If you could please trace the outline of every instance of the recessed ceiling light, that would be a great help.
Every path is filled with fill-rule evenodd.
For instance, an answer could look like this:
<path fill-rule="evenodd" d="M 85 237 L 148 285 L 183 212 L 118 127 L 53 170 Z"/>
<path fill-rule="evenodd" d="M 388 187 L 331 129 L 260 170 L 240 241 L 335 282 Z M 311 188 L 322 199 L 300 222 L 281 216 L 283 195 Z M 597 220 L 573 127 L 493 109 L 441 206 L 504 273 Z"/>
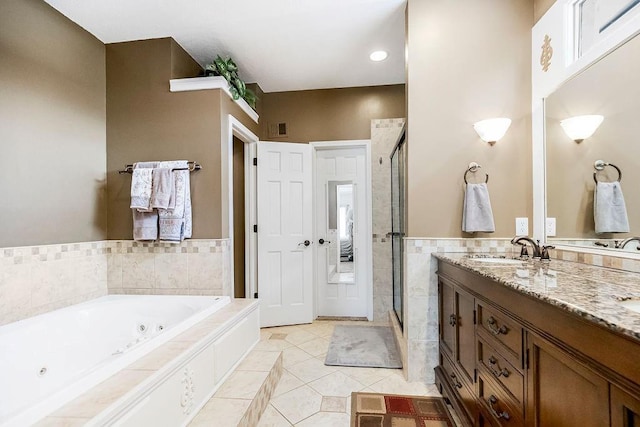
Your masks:
<path fill-rule="evenodd" d="M 387 58 L 388 54 L 387 52 L 383 50 L 378 50 L 380 51 L 375 51 L 370 54 L 370 59 L 377 62 L 385 60 Z"/>

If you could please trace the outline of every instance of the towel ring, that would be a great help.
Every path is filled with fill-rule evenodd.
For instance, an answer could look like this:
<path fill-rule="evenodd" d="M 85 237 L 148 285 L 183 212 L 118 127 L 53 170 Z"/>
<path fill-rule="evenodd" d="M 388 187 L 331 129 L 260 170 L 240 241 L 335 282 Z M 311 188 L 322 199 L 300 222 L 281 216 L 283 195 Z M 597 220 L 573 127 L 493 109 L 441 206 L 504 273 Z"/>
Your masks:
<path fill-rule="evenodd" d="M 478 169 L 482 168 L 480 167 L 482 166 L 475 162 L 471 162 L 469 165 L 468 169 L 465 171 L 464 176 L 464 180 L 465 184 L 468 184 L 467 178 L 467 174 L 470 172 L 475 173 Z M 489 177 L 489 176 L 486 172 L 485 174 L 486 176 L 485 183 L 488 183 Z"/>
<path fill-rule="evenodd" d="M 620 168 L 617 166 L 611 163 L 605 162 L 602 160 L 596 160 L 594 163 L 594 169 L 597 170 L 593 172 L 593 177 L 595 182 L 598 183 L 597 177 L 597 173 L 598 171 L 602 171 L 607 166 L 613 167 L 617 171 L 619 176 L 618 177 L 617 181 L 620 182 L 622 177 L 622 173 Z"/>

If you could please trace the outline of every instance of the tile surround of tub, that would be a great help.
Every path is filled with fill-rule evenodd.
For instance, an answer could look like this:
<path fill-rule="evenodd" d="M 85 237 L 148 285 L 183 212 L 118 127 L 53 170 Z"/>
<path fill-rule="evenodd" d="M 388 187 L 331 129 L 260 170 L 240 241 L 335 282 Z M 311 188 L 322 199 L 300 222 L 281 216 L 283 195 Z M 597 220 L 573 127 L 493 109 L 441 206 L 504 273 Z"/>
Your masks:
<path fill-rule="evenodd" d="M 107 246 L 108 288 L 110 294 L 144 294 L 167 295 L 183 294 L 194 295 L 228 295 L 233 297 L 233 288 L 230 278 L 230 247 L 228 239 L 198 239 L 185 241 L 180 244 L 158 243 L 146 243 L 131 241 L 109 241 Z"/>
<path fill-rule="evenodd" d="M 437 262 L 430 254 L 440 252 L 512 254 L 514 249 L 509 239 L 447 239 L 405 238 L 405 282 L 404 299 L 406 303 L 406 309 L 404 315 L 404 336 L 406 340 L 407 366 L 406 373 L 408 381 L 422 381 L 428 384 L 434 383 L 435 379 L 434 369 L 438 364 L 438 291 L 436 271 Z"/>
<path fill-rule="evenodd" d="M 104 241 L 5 248 L 0 248 L 0 325 L 6 324 L 67 306 L 103 296 L 107 294 L 107 263 L 106 256 L 107 246 Z"/>
<path fill-rule="evenodd" d="M 104 241 L 4 248 L 0 248 L 0 325 L 9 323 L 106 295 L 110 293 L 151 294 L 232 295 L 233 290 L 230 278 L 230 256 L 228 239 L 208 239 L 204 240 L 188 240 L 178 245 L 165 243 L 144 243 L 132 241 Z"/>
<path fill-rule="evenodd" d="M 405 118 L 396 118 L 392 119 L 371 120 L 371 145 L 372 199 L 373 285 L 374 321 L 386 321 L 393 304 L 391 244 L 391 239 L 389 235 L 391 231 L 391 165 L 389 156 L 395 145 L 405 122 Z"/>

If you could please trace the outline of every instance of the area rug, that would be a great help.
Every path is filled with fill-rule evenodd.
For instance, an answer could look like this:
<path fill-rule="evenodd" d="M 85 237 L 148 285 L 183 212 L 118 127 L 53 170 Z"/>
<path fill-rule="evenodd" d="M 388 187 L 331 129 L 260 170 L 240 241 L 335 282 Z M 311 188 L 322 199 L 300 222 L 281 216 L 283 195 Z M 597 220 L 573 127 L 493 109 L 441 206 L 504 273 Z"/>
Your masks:
<path fill-rule="evenodd" d="M 442 398 L 436 397 L 404 396 L 353 392 L 351 399 L 352 404 L 351 413 L 351 427 L 456 427 Z"/>
<path fill-rule="evenodd" d="M 402 362 L 391 327 L 382 326 L 337 325 L 334 330 L 325 361 L 325 365 L 363 367 L 394 368 L 402 368 Z"/>

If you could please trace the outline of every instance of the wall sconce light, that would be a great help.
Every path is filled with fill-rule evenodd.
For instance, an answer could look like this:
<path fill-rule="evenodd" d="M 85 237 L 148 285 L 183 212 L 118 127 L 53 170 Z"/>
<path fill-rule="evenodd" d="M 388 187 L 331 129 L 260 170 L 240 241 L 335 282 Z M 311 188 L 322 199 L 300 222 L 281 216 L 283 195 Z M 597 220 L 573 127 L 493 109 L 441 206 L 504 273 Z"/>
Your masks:
<path fill-rule="evenodd" d="M 488 119 L 477 122 L 473 125 L 475 130 L 482 140 L 492 145 L 504 136 L 511 123 L 511 119 L 507 118 L 491 118 L 493 119 Z"/>
<path fill-rule="evenodd" d="M 579 143 L 592 136 L 604 120 L 603 115 L 583 115 L 573 117 L 560 121 L 560 124 L 567 136 L 577 143 Z"/>

